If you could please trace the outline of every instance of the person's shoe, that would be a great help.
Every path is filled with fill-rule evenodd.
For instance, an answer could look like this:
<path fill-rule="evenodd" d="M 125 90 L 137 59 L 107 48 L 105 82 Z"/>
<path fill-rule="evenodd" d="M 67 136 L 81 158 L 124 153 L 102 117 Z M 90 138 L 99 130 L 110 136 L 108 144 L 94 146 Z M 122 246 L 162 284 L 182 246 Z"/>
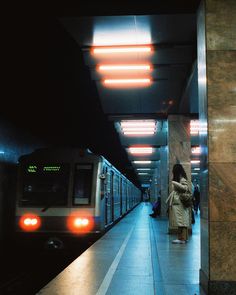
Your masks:
<path fill-rule="evenodd" d="M 172 243 L 175 244 L 185 244 L 186 242 L 187 241 L 183 240 L 175 239 L 177 240 L 173 240 Z"/>

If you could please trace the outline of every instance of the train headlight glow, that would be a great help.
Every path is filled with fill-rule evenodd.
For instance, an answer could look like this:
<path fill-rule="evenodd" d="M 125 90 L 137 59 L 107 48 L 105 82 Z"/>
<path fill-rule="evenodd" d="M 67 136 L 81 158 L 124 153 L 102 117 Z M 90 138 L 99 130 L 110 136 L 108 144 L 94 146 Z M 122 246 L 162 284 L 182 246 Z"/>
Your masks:
<path fill-rule="evenodd" d="M 27 214 L 25 215 L 24 215 L 20 218 L 19 223 L 20 228 L 25 231 L 34 231 L 38 229 L 41 225 L 41 221 L 39 217 L 35 215 L 31 214 Z"/>
<path fill-rule="evenodd" d="M 81 217 L 75 216 L 71 215 L 73 216 L 69 216 L 67 223 L 68 229 L 73 233 L 87 233 L 91 231 L 93 229 L 94 225 L 94 221 L 92 217 Z"/>
<path fill-rule="evenodd" d="M 75 227 L 80 227 L 87 226 L 89 224 L 89 220 L 86 218 L 75 218 L 74 223 Z"/>

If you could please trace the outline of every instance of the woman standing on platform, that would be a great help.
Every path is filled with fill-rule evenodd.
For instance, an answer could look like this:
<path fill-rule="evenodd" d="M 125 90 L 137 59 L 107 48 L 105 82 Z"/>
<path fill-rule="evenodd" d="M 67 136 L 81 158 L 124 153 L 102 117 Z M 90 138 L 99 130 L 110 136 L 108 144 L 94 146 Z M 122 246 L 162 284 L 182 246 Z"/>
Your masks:
<path fill-rule="evenodd" d="M 166 201 L 169 206 L 169 220 L 171 224 L 178 227 L 178 235 L 177 239 L 173 240 L 172 243 L 177 244 L 183 244 L 187 242 L 188 238 L 188 228 L 190 224 L 190 216 L 189 209 L 184 206 L 180 199 L 180 193 L 188 191 L 189 189 L 187 181 L 187 176 L 185 171 L 181 164 L 175 164 L 172 171 L 173 175 L 172 183 L 173 187 L 173 191 L 170 194 Z"/>

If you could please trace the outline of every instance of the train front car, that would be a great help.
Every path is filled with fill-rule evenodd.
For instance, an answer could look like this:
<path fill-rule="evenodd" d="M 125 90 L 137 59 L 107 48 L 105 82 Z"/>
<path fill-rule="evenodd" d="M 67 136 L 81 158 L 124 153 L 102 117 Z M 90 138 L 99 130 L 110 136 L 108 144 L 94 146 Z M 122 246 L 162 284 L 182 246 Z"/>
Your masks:
<path fill-rule="evenodd" d="M 23 238 L 31 242 L 38 240 L 47 239 L 48 246 L 57 247 L 64 247 L 64 242 L 68 237 L 87 236 L 88 234 L 99 233 L 101 230 L 99 213 L 100 187 L 98 177 L 102 157 L 87 153 L 80 150 L 49 150 L 43 149 L 38 150 L 31 154 L 21 157 L 19 161 L 19 169 L 17 191 L 16 218 L 16 226 L 18 237 Z"/>
<path fill-rule="evenodd" d="M 19 169 L 17 191 L 16 218 L 16 223 L 17 235 L 28 243 L 32 243 L 42 245 L 42 238 L 46 247 L 57 248 L 64 248 L 64 246 L 73 240 L 80 241 L 88 239 L 95 239 L 135 206 L 141 201 L 141 192 L 123 175 L 102 156 L 95 155 L 86 150 L 72 149 L 39 149 L 32 153 L 21 157 L 19 161 Z"/>

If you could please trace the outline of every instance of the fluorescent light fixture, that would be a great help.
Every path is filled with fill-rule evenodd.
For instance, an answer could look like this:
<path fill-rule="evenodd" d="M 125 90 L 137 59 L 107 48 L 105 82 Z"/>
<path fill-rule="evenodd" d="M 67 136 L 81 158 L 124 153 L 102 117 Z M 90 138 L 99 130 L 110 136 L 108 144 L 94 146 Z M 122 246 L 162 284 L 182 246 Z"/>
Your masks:
<path fill-rule="evenodd" d="M 113 84 L 147 84 L 151 83 L 151 79 L 149 78 L 141 78 L 135 79 L 136 78 L 132 79 L 106 79 L 104 80 L 104 84 L 108 85 Z"/>
<path fill-rule="evenodd" d="M 153 131 L 124 131 L 124 133 L 122 134 L 127 135 L 154 135 L 155 132 Z"/>
<path fill-rule="evenodd" d="M 152 154 L 153 152 L 153 148 L 151 147 L 129 147 L 128 149 L 131 154 Z"/>
<path fill-rule="evenodd" d="M 135 170 L 142 171 L 148 171 L 152 169 L 150 168 L 138 168 Z"/>
<path fill-rule="evenodd" d="M 150 53 L 152 50 L 151 46 L 136 46 L 132 45 L 134 46 L 116 46 L 102 47 L 98 47 L 92 48 L 92 53 L 95 54 L 106 54 L 123 53 Z"/>
<path fill-rule="evenodd" d="M 132 70 L 142 70 L 146 71 L 146 70 L 150 71 L 151 70 L 151 66 L 149 65 L 100 65 L 98 68 L 99 71 L 115 71 Z"/>
<path fill-rule="evenodd" d="M 138 175 L 149 175 L 149 173 L 138 173 Z"/>
<path fill-rule="evenodd" d="M 200 171 L 200 168 L 194 168 L 194 170 L 199 171 Z"/>
<path fill-rule="evenodd" d="M 142 161 L 133 161 L 134 164 L 149 164 L 152 162 L 148 160 L 146 160 L 148 161 L 144 160 Z"/>
<path fill-rule="evenodd" d="M 156 131 L 156 121 L 154 120 L 128 120 L 126 121 L 121 121 L 120 123 L 121 129 L 124 135 L 154 135 Z"/>
<path fill-rule="evenodd" d="M 149 128 L 147 127 L 152 128 L 150 127 L 154 128 L 156 126 L 156 122 L 153 120 L 128 120 L 126 121 L 121 121 L 121 123 L 120 123 L 122 128 L 132 127 L 132 128 L 136 127 L 137 128 Z"/>
<path fill-rule="evenodd" d="M 195 172 L 191 173 L 193 175 L 198 175 L 198 173 L 193 173 Z"/>
<path fill-rule="evenodd" d="M 201 152 L 201 148 L 198 146 L 191 148 L 191 153 L 193 154 L 197 154 L 198 156 Z"/>
<path fill-rule="evenodd" d="M 190 123 L 190 133 L 191 135 L 198 134 L 199 132 L 199 120 L 191 120 Z"/>
<path fill-rule="evenodd" d="M 199 164 L 200 162 L 200 160 L 191 160 L 191 164 Z"/>

